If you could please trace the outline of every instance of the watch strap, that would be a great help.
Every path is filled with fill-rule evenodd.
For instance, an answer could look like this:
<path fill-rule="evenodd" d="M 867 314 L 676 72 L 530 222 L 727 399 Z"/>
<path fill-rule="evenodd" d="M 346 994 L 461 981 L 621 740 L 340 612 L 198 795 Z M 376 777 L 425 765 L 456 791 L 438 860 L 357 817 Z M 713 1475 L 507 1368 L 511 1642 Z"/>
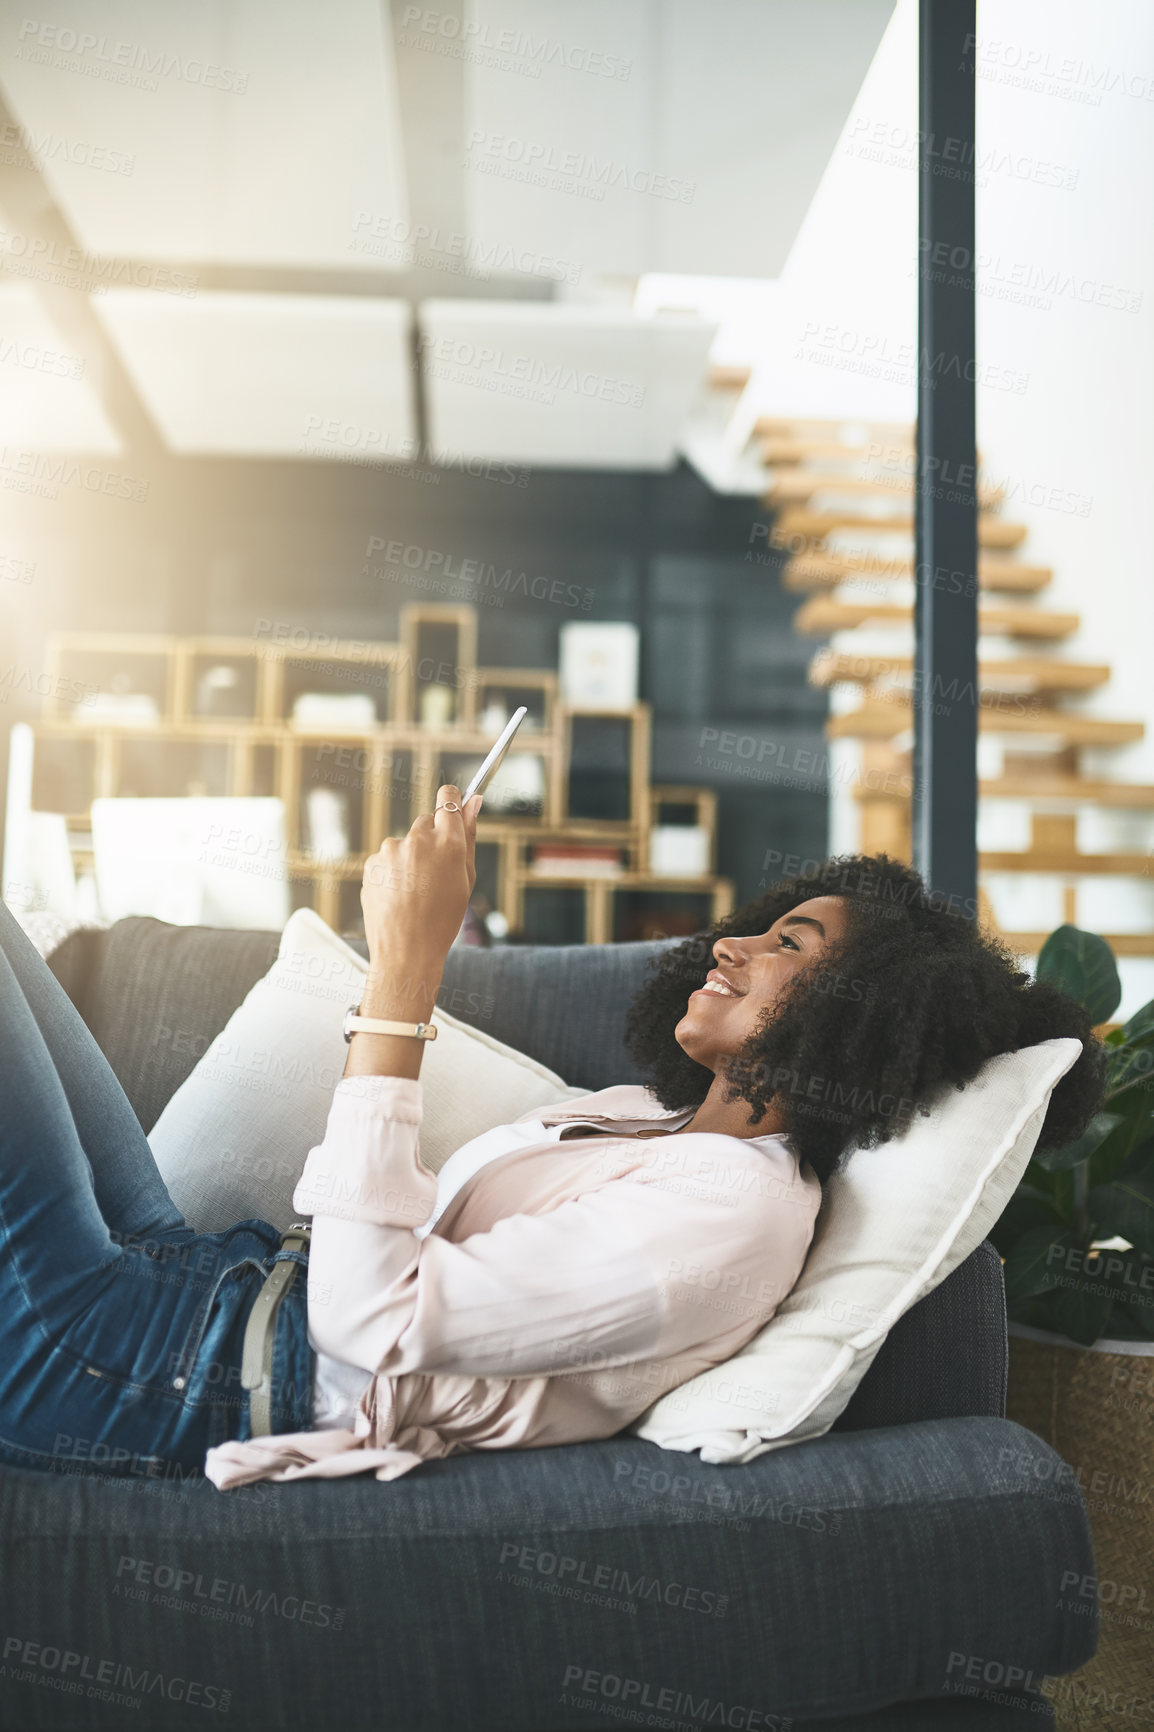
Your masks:
<path fill-rule="evenodd" d="M 350 1040 L 353 1033 L 359 1032 L 410 1037 L 431 1041 L 437 1038 L 437 1027 L 431 1022 L 406 1022 L 362 1016 L 357 1007 L 351 1007 L 345 1016 L 343 1028 L 346 1042 Z"/>

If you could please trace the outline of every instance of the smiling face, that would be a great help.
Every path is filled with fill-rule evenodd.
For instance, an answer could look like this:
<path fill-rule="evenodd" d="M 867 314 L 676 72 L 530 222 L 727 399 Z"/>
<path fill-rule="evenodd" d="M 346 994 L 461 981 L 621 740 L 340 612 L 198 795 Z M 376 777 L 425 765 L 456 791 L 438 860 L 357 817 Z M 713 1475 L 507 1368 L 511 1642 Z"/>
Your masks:
<path fill-rule="evenodd" d="M 778 919 L 764 934 L 750 937 L 729 936 L 718 939 L 713 946 L 714 965 L 703 987 L 692 993 L 675 1033 L 678 1043 L 694 1061 L 716 1072 L 723 1061 L 737 1052 L 799 972 L 817 962 L 848 930 L 848 908 L 844 899 L 827 895 L 801 903 Z"/>

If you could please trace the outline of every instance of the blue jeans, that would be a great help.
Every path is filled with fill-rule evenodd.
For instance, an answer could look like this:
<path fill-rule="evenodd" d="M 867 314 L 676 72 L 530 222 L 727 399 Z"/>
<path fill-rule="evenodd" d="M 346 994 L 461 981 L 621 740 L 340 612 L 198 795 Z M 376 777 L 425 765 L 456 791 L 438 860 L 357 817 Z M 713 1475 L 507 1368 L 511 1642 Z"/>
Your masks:
<path fill-rule="evenodd" d="M 250 1434 L 248 1395 L 240 1381 L 243 1335 L 251 1305 L 274 1262 L 286 1257 L 304 1265 L 308 1255 L 281 1249 L 280 1233 L 266 1221 L 246 1220 L 219 1234 L 198 1234 L 185 1225 L 156 1168 L 146 1137 L 118 1081 L 76 1009 L 5 906 L 0 903 L 0 1461 L 12 1465 L 78 1473 L 180 1477 L 201 1471 L 207 1447 Z M 277 1312 L 272 1385 L 273 1431 L 297 1431 L 311 1425 L 313 1357 L 307 1335 L 307 1284 L 303 1267 Z"/>

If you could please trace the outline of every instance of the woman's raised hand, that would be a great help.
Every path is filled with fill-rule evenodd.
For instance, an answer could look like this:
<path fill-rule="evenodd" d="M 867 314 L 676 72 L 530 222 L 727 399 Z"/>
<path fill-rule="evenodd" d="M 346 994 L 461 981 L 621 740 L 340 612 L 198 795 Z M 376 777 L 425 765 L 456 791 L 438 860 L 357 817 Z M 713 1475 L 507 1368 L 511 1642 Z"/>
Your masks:
<path fill-rule="evenodd" d="M 445 958 L 461 926 L 475 881 L 475 833 L 483 797 L 475 794 L 462 810 L 460 789 L 450 784 L 439 787 L 435 813 L 417 816 L 404 837 L 384 839 L 379 850 L 365 861 L 361 899 L 370 958 L 370 990 L 365 1001 L 366 1013 L 422 1020 L 430 1016 Z"/>

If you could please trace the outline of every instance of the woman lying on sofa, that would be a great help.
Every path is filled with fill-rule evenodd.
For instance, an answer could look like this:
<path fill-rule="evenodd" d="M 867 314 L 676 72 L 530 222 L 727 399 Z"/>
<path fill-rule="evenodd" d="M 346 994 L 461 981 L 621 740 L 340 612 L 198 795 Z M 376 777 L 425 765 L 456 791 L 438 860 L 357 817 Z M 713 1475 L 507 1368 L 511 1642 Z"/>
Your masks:
<path fill-rule="evenodd" d="M 293 1204 L 313 1225 L 292 1236 L 251 1219 L 215 1235 L 189 1230 L 168 1197 L 137 1119 L 81 1018 L 6 910 L 0 907 L 0 1011 L 6 1060 L 0 1122 L 0 1461 L 28 1467 L 168 1476 L 204 1468 L 218 1485 L 374 1470 L 384 1480 L 456 1450 L 544 1445 L 612 1436 L 667 1391 L 733 1355 L 763 1327 L 800 1276 L 827 1178 L 847 1152 L 891 1137 L 946 1086 L 965 1084 L 991 1056 L 1065 1034 L 1083 1041 L 1083 1054 L 1053 1092 L 1040 1143 L 1056 1147 L 1078 1136 L 1100 1101 L 1101 1054 L 1081 1009 L 1050 987 L 1034 984 L 965 917 L 935 907 L 912 870 L 881 857 L 833 860 L 815 877 L 784 882 L 701 937 L 666 950 L 629 1012 L 629 1043 L 650 1085 L 612 1087 L 528 1116 L 464 1146 L 434 1177 L 419 1158 L 421 1036 L 474 883 L 474 833 L 481 800 L 442 786 L 435 810 L 366 861 L 362 899 L 371 965 L 359 1017 L 393 1029 L 354 1029 L 323 1142 L 308 1155 Z M 708 1263 L 725 1304 L 677 1278 L 691 1262 Z"/>

